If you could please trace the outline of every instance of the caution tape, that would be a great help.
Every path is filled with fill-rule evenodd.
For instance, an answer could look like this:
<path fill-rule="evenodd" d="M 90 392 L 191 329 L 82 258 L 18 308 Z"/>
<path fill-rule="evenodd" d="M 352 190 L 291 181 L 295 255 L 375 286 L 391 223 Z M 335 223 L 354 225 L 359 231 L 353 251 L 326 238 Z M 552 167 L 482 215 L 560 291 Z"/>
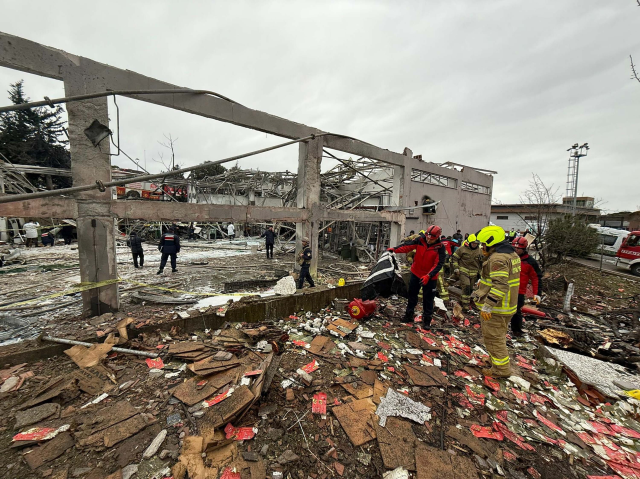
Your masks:
<path fill-rule="evenodd" d="M 257 293 L 215 293 L 195 292 L 187 291 L 148 284 L 126 279 L 121 279 L 121 281 L 128 283 L 151 288 L 177 293 L 183 294 L 205 296 L 245 296 L 254 295 Z"/>
<path fill-rule="evenodd" d="M 28 300 L 23 301 L 0 307 L 0 311 L 36 302 L 55 298 L 102 287 L 121 282 L 124 282 L 140 286 L 172 292 L 182 294 L 205 296 L 246 296 L 255 295 L 255 293 L 215 293 L 193 292 L 159 286 L 135 281 L 121 278 L 92 283 L 81 283 L 77 286 L 63 291 Z"/>
<path fill-rule="evenodd" d="M 18 306 L 24 305 L 44 300 L 51 299 L 67 295 L 102 287 L 124 281 L 120 278 L 91 283 L 81 283 L 77 286 L 63 291 L 40 297 L 24 301 L 23 301 L 0 307 L 0 311 L 7 309 L 12 309 Z"/>

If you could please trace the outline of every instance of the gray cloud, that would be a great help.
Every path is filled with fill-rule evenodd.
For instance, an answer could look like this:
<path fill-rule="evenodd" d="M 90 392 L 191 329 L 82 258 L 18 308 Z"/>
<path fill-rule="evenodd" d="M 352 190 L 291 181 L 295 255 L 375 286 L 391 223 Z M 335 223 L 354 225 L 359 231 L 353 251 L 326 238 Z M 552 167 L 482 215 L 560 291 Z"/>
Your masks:
<path fill-rule="evenodd" d="M 95 12 L 78 2 L 30 2 L 29 22 L 15 22 L 8 19 L 24 17 L 24 4 L 1 0 L 0 30 L 187 87 L 212 89 L 254 108 L 330 131 L 347 134 L 398 152 L 407 146 L 431 162 L 453 161 L 498 171 L 493 197 L 503 202 L 517 202 L 533 171 L 565 191 L 567 148 L 575 142 L 589 142 L 592 148 L 580 169 L 579 192 L 604 199 L 608 210 L 632 209 L 640 206 L 637 120 L 640 109 L 640 83 L 630 81 L 628 54 L 635 54 L 640 64 L 639 9 L 633 0 L 612 2 L 589 0 L 528 3 L 504 1 L 356 2 L 182 2 L 111 2 L 108 11 Z M 155 172 L 159 166 L 148 160 L 163 149 L 157 143 L 166 132 L 177 138 L 178 162 L 188 165 L 233 155 L 283 141 L 272 136 L 130 100 L 120 100 L 123 149 L 142 160 L 146 151 L 147 167 Z M 297 169 L 297 146 L 289 148 L 239 162 L 241 166 L 270 170 Z M 61 84 L 0 68 L 0 87 L 24 76 L 30 96 L 63 96 Z M 131 166 L 127 159 L 113 159 L 121 166 Z"/>

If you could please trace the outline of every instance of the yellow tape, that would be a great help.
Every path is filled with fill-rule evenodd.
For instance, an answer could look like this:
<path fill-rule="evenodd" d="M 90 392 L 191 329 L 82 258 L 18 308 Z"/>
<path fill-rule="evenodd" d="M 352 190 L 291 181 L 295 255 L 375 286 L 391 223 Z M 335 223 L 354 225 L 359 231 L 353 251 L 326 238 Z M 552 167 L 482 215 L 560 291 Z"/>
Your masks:
<path fill-rule="evenodd" d="M 80 283 L 79 286 L 74 287 L 67 290 L 36 298 L 0 307 L 0 310 L 11 309 L 15 308 L 15 307 L 40 301 L 77 293 L 105 286 L 123 281 L 123 280 L 119 278 L 93 283 Z"/>
<path fill-rule="evenodd" d="M 193 292 L 187 291 L 170 288 L 163 287 L 155 285 L 148 284 L 126 279 L 121 279 L 121 281 L 133 284 L 151 288 L 159 289 L 165 291 L 173 292 L 183 294 L 195 295 L 208 296 L 242 296 L 257 295 L 257 293 L 215 293 Z"/>

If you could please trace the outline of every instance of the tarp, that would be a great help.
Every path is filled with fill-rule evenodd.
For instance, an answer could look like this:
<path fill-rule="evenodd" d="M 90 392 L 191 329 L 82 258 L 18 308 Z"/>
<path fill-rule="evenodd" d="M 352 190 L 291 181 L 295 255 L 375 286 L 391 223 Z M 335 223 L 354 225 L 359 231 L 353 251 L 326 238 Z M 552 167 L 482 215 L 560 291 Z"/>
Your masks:
<path fill-rule="evenodd" d="M 372 300 L 379 296 L 386 297 L 396 294 L 400 296 L 407 297 L 407 288 L 402 278 L 397 260 L 395 254 L 391 252 L 385 251 L 380 257 L 377 263 L 372 270 L 369 276 L 361 288 L 361 297 L 365 300 Z"/>

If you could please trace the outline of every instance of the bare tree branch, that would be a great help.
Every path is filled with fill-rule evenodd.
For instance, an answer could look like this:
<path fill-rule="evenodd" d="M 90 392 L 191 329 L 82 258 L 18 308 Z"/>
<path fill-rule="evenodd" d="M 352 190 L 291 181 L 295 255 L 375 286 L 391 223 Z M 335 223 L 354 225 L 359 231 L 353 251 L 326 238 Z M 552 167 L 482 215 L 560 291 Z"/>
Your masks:
<path fill-rule="evenodd" d="M 632 75 L 631 79 L 635 79 L 634 78 L 639 82 L 640 82 L 640 77 L 639 77 L 634 65 L 633 60 L 631 54 L 630 56 L 630 61 L 631 65 Z M 640 5 L 640 0 L 636 0 L 639 2 L 639 7 Z"/>

